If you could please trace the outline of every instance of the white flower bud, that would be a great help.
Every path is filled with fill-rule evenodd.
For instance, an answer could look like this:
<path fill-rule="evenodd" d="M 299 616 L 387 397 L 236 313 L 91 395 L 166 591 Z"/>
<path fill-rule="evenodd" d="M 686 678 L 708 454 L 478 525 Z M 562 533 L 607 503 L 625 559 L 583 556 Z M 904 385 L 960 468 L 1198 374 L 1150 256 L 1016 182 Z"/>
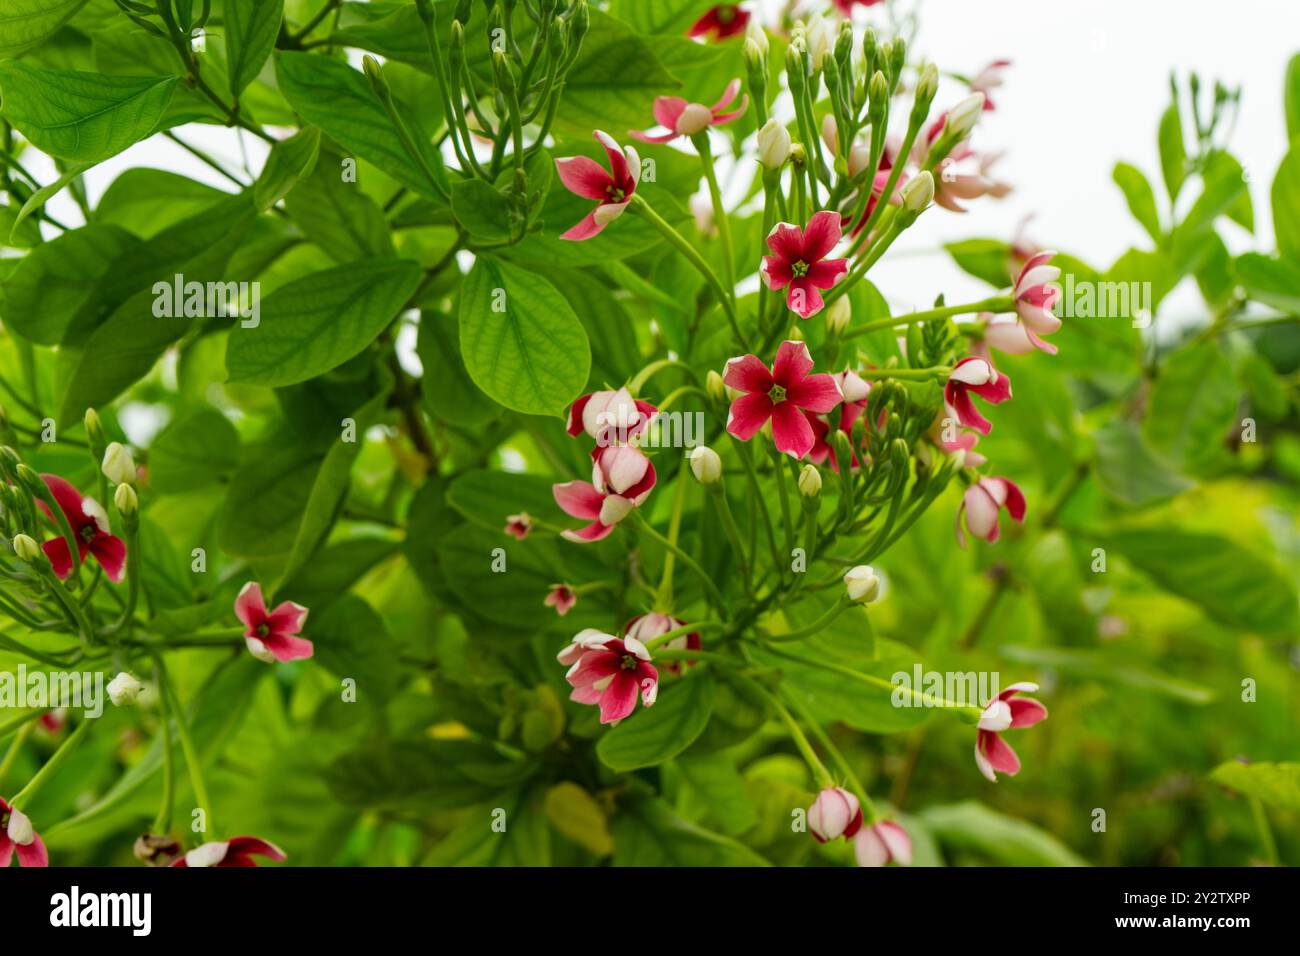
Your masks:
<path fill-rule="evenodd" d="M 698 446 L 691 450 L 689 457 L 690 466 L 697 480 L 702 484 L 708 485 L 716 483 L 720 479 L 722 468 L 720 458 L 716 452 L 706 446 Z"/>
<path fill-rule="evenodd" d="M 937 91 L 939 78 L 936 66 L 930 62 L 922 71 L 916 90 L 916 97 L 918 101 L 925 102 L 932 100 Z"/>
<path fill-rule="evenodd" d="M 16 845 L 25 846 L 31 845 L 35 840 L 35 832 L 29 818 L 16 808 L 10 807 L 10 817 L 6 832 L 9 839 Z"/>
<path fill-rule="evenodd" d="M 754 16 L 747 25 L 745 35 L 747 43 L 752 42 L 765 57 L 769 53 L 769 41 L 765 30 L 758 18 Z"/>
<path fill-rule="evenodd" d="M 976 92 L 962 100 L 948 112 L 945 125 L 945 133 L 959 139 L 965 138 L 975 126 L 984 109 L 985 95 L 980 92 Z"/>
<path fill-rule="evenodd" d="M 809 463 L 804 466 L 799 475 L 797 483 L 799 493 L 806 498 L 815 498 L 820 494 L 822 487 L 822 479 L 819 471 L 814 464 Z"/>
<path fill-rule="evenodd" d="M 13 538 L 12 543 L 16 556 L 24 562 L 29 564 L 39 559 L 42 554 L 41 548 L 33 538 L 25 534 L 18 534 Z"/>
<path fill-rule="evenodd" d="M 771 170 L 780 169 L 786 162 L 790 155 L 792 143 L 791 137 L 786 127 L 772 118 L 758 132 L 758 144 L 760 160 L 765 168 Z"/>
<path fill-rule="evenodd" d="M 927 170 L 909 180 L 903 187 L 900 194 L 905 210 L 918 213 L 923 210 L 932 202 L 935 190 L 933 175 Z"/>
<path fill-rule="evenodd" d="M 109 697 L 114 706 L 121 707 L 135 704 L 145 685 L 128 672 L 121 672 L 112 679 L 107 686 Z"/>
<path fill-rule="evenodd" d="M 880 580 L 878 576 L 870 566 L 860 565 L 850 569 L 843 577 L 849 600 L 854 603 L 863 604 L 872 602 L 879 596 L 880 588 Z"/>
<path fill-rule="evenodd" d="M 114 495 L 114 504 L 119 513 L 124 516 L 130 516 L 136 513 L 139 507 L 138 495 L 132 486 L 122 482 L 118 486 Z"/>
<path fill-rule="evenodd" d="M 835 334 L 843 333 L 847 329 L 852 317 L 852 308 L 848 296 L 839 296 L 826 311 L 826 321 L 828 332 Z"/>
<path fill-rule="evenodd" d="M 826 56 L 832 51 L 835 39 L 828 21 L 819 14 L 814 13 L 808 20 L 806 26 L 806 44 L 815 70 L 820 69 Z"/>
<path fill-rule="evenodd" d="M 706 390 L 710 398 L 716 401 L 724 401 L 727 397 L 727 390 L 722 376 L 714 370 L 710 370 L 706 377 Z"/>
<path fill-rule="evenodd" d="M 133 483 L 136 479 L 136 467 L 130 450 L 118 442 L 113 442 L 108 445 L 103 458 L 102 467 L 103 474 L 111 481 L 118 484 L 125 483 Z"/>
<path fill-rule="evenodd" d="M 838 155 L 839 149 L 838 125 L 834 115 L 829 113 L 824 116 L 821 127 L 821 135 L 823 141 L 831 155 Z"/>

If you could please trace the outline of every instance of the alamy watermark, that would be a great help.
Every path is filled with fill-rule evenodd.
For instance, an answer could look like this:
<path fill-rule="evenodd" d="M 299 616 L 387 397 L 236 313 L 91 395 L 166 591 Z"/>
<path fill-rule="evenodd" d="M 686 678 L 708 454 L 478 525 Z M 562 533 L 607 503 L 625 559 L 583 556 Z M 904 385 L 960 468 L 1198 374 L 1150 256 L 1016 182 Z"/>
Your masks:
<path fill-rule="evenodd" d="M 238 317 L 242 328 L 256 328 L 260 323 L 261 282 L 202 282 L 195 280 L 186 281 L 182 274 L 177 273 L 171 281 L 161 279 L 151 288 L 154 295 L 153 316 L 160 318 L 205 318 Z"/>
<path fill-rule="evenodd" d="M 997 698 L 1000 692 L 999 672 L 950 672 L 924 671 L 920 663 L 915 663 L 912 672 L 899 671 L 890 676 L 894 689 L 891 696 L 892 706 L 899 708 L 928 707 L 973 707 L 982 708 L 989 702 Z"/>
<path fill-rule="evenodd" d="M 0 671 L 0 710 L 11 708 L 58 708 L 81 709 L 85 718 L 92 719 L 103 715 L 105 695 L 105 680 L 102 672 L 51 671 L 35 670 L 29 672 L 25 664 L 20 664 L 16 671 Z"/>

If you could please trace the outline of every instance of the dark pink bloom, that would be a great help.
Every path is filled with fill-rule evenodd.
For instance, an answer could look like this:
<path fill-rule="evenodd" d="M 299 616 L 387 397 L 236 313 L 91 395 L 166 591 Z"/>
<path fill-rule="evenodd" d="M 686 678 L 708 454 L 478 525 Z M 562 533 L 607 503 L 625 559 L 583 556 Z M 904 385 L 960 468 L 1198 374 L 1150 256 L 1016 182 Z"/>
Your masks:
<path fill-rule="evenodd" d="M 767 238 L 767 243 L 773 254 L 762 258 L 761 274 L 771 290 L 789 289 L 787 300 L 788 307 L 805 319 L 821 310 L 824 304 L 820 291 L 834 286 L 848 270 L 847 259 L 825 259 L 841 238 L 840 214 L 829 210 L 822 210 L 813 215 L 805 230 L 787 223 L 777 223 Z"/>
<path fill-rule="evenodd" d="M 1031 726 L 1045 719 L 1048 715 L 1045 706 L 1036 700 L 1018 695 L 1038 691 L 1038 684 L 1023 682 L 1011 685 L 986 707 L 978 724 L 975 759 L 982 774 L 992 782 L 997 782 L 996 771 L 1013 776 L 1019 772 L 1021 764 L 1017 754 L 1001 737 L 1001 731 Z"/>
<path fill-rule="evenodd" d="M 837 428 L 851 438 L 853 428 L 857 420 L 865 411 L 871 384 L 850 369 L 835 376 L 844 399 L 837 414 L 833 412 L 825 417 L 804 412 L 814 432 L 814 444 L 808 455 L 809 461 L 818 466 L 829 460 L 832 469 L 838 473 L 838 461 L 829 442 L 831 431 L 831 421 L 837 421 Z M 851 450 L 851 467 L 855 469 L 859 466 L 858 449 L 854 446 Z"/>
<path fill-rule="evenodd" d="M 823 789 L 807 812 L 807 828 L 819 842 L 826 843 L 839 837 L 852 838 L 859 830 L 863 821 L 859 800 L 854 794 L 842 788 L 834 787 Z"/>
<path fill-rule="evenodd" d="M 1055 332 L 1061 327 L 1061 320 L 1053 313 L 1061 294 L 1056 282 L 1060 275 L 1060 268 L 1048 264 L 1056 253 L 1045 251 L 1031 256 L 1025 263 L 1017 277 L 1013 290 L 1016 312 L 1023 324 L 1026 336 L 1035 347 L 1050 354 L 1058 352 L 1056 348 L 1040 338 Z"/>
<path fill-rule="evenodd" d="M 570 408 L 567 429 L 570 436 L 576 436 L 585 431 L 601 445 L 626 442 L 644 430 L 658 410 L 654 405 L 632 397 L 626 387 L 615 390 L 604 390 L 591 393 L 576 400 Z"/>
<path fill-rule="evenodd" d="M 912 861 L 912 844 L 909 836 L 902 826 L 892 821 L 881 821 L 873 826 L 861 829 L 854 838 L 855 855 L 859 865 L 865 867 L 880 867 L 892 862 L 905 866 L 910 866 Z"/>
<path fill-rule="evenodd" d="M 633 147 L 622 148 L 608 133 L 597 129 L 592 135 L 605 147 L 612 172 L 606 172 L 596 161 L 584 156 L 564 157 L 555 159 L 557 172 L 563 184 L 569 191 L 585 198 L 599 200 L 596 208 L 577 224 L 560 236 L 567 240 L 586 240 L 598 234 L 611 222 L 623 213 L 636 189 L 640 173 L 640 158 Z"/>
<path fill-rule="evenodd" d="M 84 561 L 88 554 L 94 557 L 110 581 L 117 583 L 123 579 L 127 547 L 121 539 L 111 534 L 108 516 L 101 504 L 90 497 L 83 497 L 75 487 L 61 477 L 43 473 L 42 478 L 70 524 L 78 549 L 80 560 Z M 41 545 L 58 578 L 65 579 L 71 574 L 73 562 L 66 538 L 60 536 L 46 541 Z M 54 516 L 45 502 L 37 502 L 45 514 L 53 520 Z"/>
<path fill-rule="evenodd" d="M 565 616 L 577 602 L 576 594 L 567 584 L 555 584 L 551 588 L 543 602 L 545 606 L 553 607 L 559 617 Z"/>
<path fill-rule="evenodd" d="M 814 363 L 804 342 L 790 340 L 782 343 L 771 371 L 753 354 L 728 360 L 723 380 L 728 387 L 747 393 L 732 401 L 726 430 L 741 441 L 749 441 L 770 418 L 776 449 L 801 460 L 815 445 L 814 431 L 803 412 L 828 413 L 844 398 L 834 375 L 810 373 Z"/>
<path fill-rule="evenodd" d="M 1015 522 L 1022 523 L 1026 512 L 1026 501 L 1022 492 L 1014 482 L 1002 477 L 984 477 L 965 491 L 956 521 L 956 534 L 959 545 L 965 548 L 966 538 L 963 529 L 963 517 L 965 521 L 965 529 L 974 535 L 992 544 L 1000 537 L 999 512 L 1004 506 Z"/>
<path fill-rule="evenodd" d="M 883 1 L 881 0 L 833 0 L 835 6 L 842 15 L 846 17 L 851 16 L 854 6 L 871 7 Z"/>
<path fill-rule="evenodd" d="M 631 638 L 644 645 L 658 637 L 683 626 L 686 622 L 664 614 L 651 612 L 632 619 L 625 627 L 623 634 L 624 638 Z M 697 631 L 688 634 L 680 635 L 662 646 L 671 650 L 699 650 L 701 646 L 701 637 Z M 681 661 L 671 661 L 664 666 L 673 675 L 681 671 Z"/>
<path fill-rule="evenodd" d="M 692 136 L 710 127 L 723 125 L 734 120 L 743 114 L 748 105 L 748 96 L 743 96 L 739 107 L 728 112 L 723 112 L 735 99 L 741 88 L 741 81 L 735 78 L 728 85 L 721 98 L 712 107 L 689 102 L 679 97 L 657 97 L 654 103 L 653 111 L 656 121 L 669 131 L 663 134 L 654 134 L 638 131 L 629 131 L 630 136 L 647 143 L 667 143 L 681 136 Z"/>
<path fill-rule="evenodd" d="M 969 83 L 970 92 L 979 92 L 984 94 L 985 98 L 983 109 L 987 111 L 995 110 L 995 105 L 992 99 L 992 91 L 1002 86 L 1004 82 L 1003 74 L 1006 68 L 1012 64 L 1010 59 L 999 59 L 992 62 L 981 70 Z"/>
<path fill-rule="evenodd" d="M 262 590 L 258 582 L 247 582 L 240 591 L 235 603 L 235 614 L 246 628 L 245 637 L 247 648 L 258 660 L 287 662 L 312 657 L 314 651 L 313 642 L 299 635 L 309 612 L 307 608 L 290 601 L 285 601 L 268 613 Z"/>
<path fill-rule="evenodd" d="M 60 733 L 66 724 L 67 718 L 67 708 L 57 708 L 43 713 L 39 719 L 40 726 L 47 732 L 51 734 L 56 734 Z"/>
<path fill-rule="evenodd" d="M 970 396 L 972 392 L 991 404 L 1000 404 L 1012 398 L 1011 382 L 1008 376 L 997 371 L 987 359 L 971 356 L 959 361 L 949 376 L 945 388 L 945 400 L 955 413 L 961 425 L 975 429 L 987 436 L 991 430 L 991 423 L 978 412 Z"/>
<path fill-rule="evenodd" d="M 517 514 L 507 516 L 504 532 L 523 542 L 533 528 L 533 520 L 525 511 Z"/>
<path fill-rule="evenodd" d="M 553 494 L 557 503 L 568 515 L 591 522 L 585 528 L 562 531 L 562 536 L 571 541 L 595 541 L 603 538 L 633 509 L 643 502 L 655 485 L 656 475 L 652 462 L 638 449 L 628 445 L 610 445 L 593 449 L 593 477 L 590 483 L 577 480 L 554 485 Z"/>
<path fill-rule="evenodd" d="M 556 656 L 559 663 L 571 666 L 565 678 L 573 688 L 571 699 L 580 703 L 600 705 L 600 723 L 615 723 L 633 712 L 639 691 L 644 706 L 653 706 L 657 695 L 659 673 L 650 662 L 650 654 L 641 642 L 631 637 L 620 639 L 594 629 L 584 629 Z"/>
<path fill-rule="evenodd" d="M 723 40 L 743 32 L 747 26 L 752 14 L 737 4 L 720 4 L 710 9 L 688 29 L 687 36 L 694 38 L 709 36 L 715 40 Z"/>
<path fill-rule="evenodd" d="M 278 862 L 287 859 L 286 854 L 273 844 L 256 837 L 240 836 L 221 842 L 211 842 L 200 845 L 172 863 L 173 868 L 247 868 L 258 866 L 251 857 L 262 856 Z"/>
<path fill-rule="evenodd" d="M 16 852 L 20 867 L 48 867 L 49 863 L 47 850 L 40 837 L 34 830 L 29 819 L 22 813 L 0 797 L 0 870 L 9 867 Z"/>

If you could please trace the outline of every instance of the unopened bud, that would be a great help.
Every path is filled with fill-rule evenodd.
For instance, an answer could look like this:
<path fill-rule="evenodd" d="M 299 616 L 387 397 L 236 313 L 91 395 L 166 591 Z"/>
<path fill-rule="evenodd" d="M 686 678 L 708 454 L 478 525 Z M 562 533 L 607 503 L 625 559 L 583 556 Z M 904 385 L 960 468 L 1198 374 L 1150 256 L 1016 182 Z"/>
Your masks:
<path fill-rule="evenodd" d="M 182 848 L 179 842 L 169 836 L 156 834 L 142 834 L 134 843 L 133 850 L 135 857 L 148 865 L 157 867 L 168 866 L 181 855 Z"/>
<path fill-rule="evenodd" d="M 42 551 L 38 543 L 31 537 L 25 534 L 17 534 L 12 541 L 12 546 L 17 557 L 25 563 L 30 564 L 38 562 L 43 555 Z"/>
<path fill-rule="evenodd" d="M 102 458 L 101 470 L 108 479 L 117 484 L 132 484 L 136 479 L 136 467 L 130 450 L 119 442 L 113 442 L 108 445 Z"/>
<path fill-rule="evenodd" d="M 860 565 L 852 568 L 845 574 L 843 580 L 846 588 L 848 598 L 852 603 L 865 604 L 874 601 L 879 595 L 881 583 L 879 577 L 870 566 Z"/>
<path fill-rule="evenodd" d="M 841 334 L 847 329 L 852 317 L 852 308 L 848 296 L 842 295 L 835 299 L 826 311 L 826 321 L 828 332 L 835 335 Z"/>
<path fill-rule="evenodd" d="M 716 402 L 726 401 L 727 396 L 725 383 L 722 376 L 714 370 L 710 370 L 707 374 L 706 379 L 706 391 L 710 398 Z"/>
<path fill-rule="evenodd" d="M 982 114 L 984 107 L 985 97 L 982 92 L 976 92 L 962 100 L 948 112 L 945 125 L 945 134 L 957 140 L 964 139 L 974 127 Z"/>
<path fill-rule="evenodd" d="M 910 179 L 902 188 L 900 193 L 904 209 L 909 212 L 918 213 L 927 208 L 933 200 L 935 189 L 933 175 L 927 170 Z"/>
<path fill-rule="evenodd" d="M 792 139 L 786 127 L 774 119 L 769 119 L 758 133 L 758 144 L 760 160 L 763 166 L 770 171 L 780 169 L 791 155 L 792 147 Z"/>
<path fill-rule="evenodd" d="M 921 73 L 916 90 L 916 101 L 918 105 L 924 103 L 927 107 L 937 93 L 939 78 L 937 68 L 932 62 L 925 66 Z"/>
<path fill-rule="evenodd" d="M 8 839 L 18 846 L 29 846 L 35 842 L 35 831 L 28 817 L 15 807 L 10 807 L 9 814 L 9 819 L 6 832 Z"/>
<path fill-rule="evenodd" d="M 806 498 L 815 498 L 820 494 L 822 487 L 822 479 L 819 471 L 814 464 L 809 463 L 804 466 L 799 475 L 797 483 L 799 493 Z"/>
<path fill-rule="evenodd" d="M 689 453 L 689 461 L 692 471 L 696 478 L 701 484 L 710 485 L 720 481 L 722 469 L 720 458 L 716 452 L 706 446 L 698 446 Z"/>
<path fill-rule="evenodd" d="M 118 485 L 114 495 L 114 503 L 118 512 L 125 517 L 130 517 L 136 514 L 139 508 L 139 502 L 137 493 L 131 485 L 123 483 Z"/>
<path fill-rule="evenodd" d="M 765 58 L 769 52 L 769 41 L 765 30 L 757 17 L 751 19 L 746 29 L 745 37 L 747 43 L 753 43 Z"/>
<path fill-rule="evenodd" d="M 110 700 L 115 707 L 132 706 L 137 700 L 145 685 L 128 672 L 120 672 L 107 684 L 107 689 Z"/>

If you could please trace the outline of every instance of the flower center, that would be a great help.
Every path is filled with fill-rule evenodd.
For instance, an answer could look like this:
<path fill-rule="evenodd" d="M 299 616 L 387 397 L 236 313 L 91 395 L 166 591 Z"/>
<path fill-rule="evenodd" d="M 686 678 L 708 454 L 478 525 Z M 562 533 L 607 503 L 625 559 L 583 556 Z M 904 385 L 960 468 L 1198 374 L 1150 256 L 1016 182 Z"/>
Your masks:
<path fill-rule="evenodd" d="M 625 197 L 625 193 L 621 188 L 611 185 L 606 189 L 608 200 L 611 202 L 618 203 L 624 201 Z"/>
<path fill-rule="evenodd" d="M 262 623 L 255 628 L 255 633 L 261 638 L 269 637 L 270 630 L 268 624 Z"/>
<path fill-rule="evenodd" d="M 782 386 L 774 384 L 769 392 L 769 399 L 775 404 L 785 401 L 787 397 L 786 389 Z"/>
<path fill-rule="evenodd" d="M 793 276 L 798 277 L 806 276 L 810 268 L 809 264 L 801 260 L 795 262 L 791 265 L 791 269 Z"/>
<path fill-rule="evenodd" d="M 717 19 L 720 25 L 729 25 L 735 18 L 735 12 L 733 8 L 724 6 L 720 6 L 716 11 Z"/>
<path fill-rule="evenodd" d="M 93 523 L 89 523 L 81 528 L 78 535 L 87 543 L 93 542 L 96 535 L 97 529 Z"/>
<path fill-rule="evenodd" d="M 633 655 L 624 655 L 621 661 L 621 669 L 626 670 L 635 670 L 638 665 L 638 659 Z"/>

